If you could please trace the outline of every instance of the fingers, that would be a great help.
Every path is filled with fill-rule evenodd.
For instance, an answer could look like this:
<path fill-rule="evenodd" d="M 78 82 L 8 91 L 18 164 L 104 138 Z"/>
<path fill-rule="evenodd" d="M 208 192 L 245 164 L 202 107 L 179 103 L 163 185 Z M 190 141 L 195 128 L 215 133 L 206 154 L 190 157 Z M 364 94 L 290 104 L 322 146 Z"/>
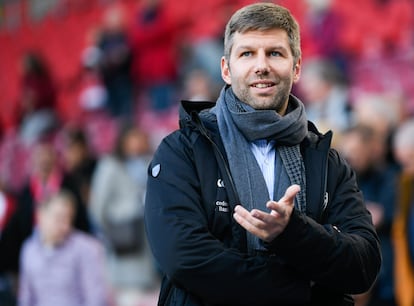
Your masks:
<path fill-rule="evenodd" d="M 239 205 L 235 207 L 234 216 L 234 217 L 239 224 L 245 227 L 250 225 L 256 227 L 262 227 L 266 218 L 267 213 L 254 209 L 250 212 L 240 205 Z"/>
<path fill-rule="evenodd" d="M 292 186 L 288 187 L 283 197 L 278 201 L 271 201 L 267 202 L 266 206 L 274 212 L 276 212 L 280 215 L 285 216 L 286 214 L 287 206 L 291 209 L 294 205 L 294 203 L 295 197 L 300 190 L 300 186 L 298 185 L 290 185 Z"/>
<path fill-rule="evenodd" d="M 274 216 L 279 216 L 283 217 L 286 216 L 286 209 L 285 205 L 279 203 L 274 201 L 270 201 L 265 205 L 271 210 L 270 214 Z"/>
<path fill-rule="evenodd" d="M 245 229 L 250 232 L 254 232 L 255 231 L 255 227 L 252 223 L 252 220 L 249 212 L 244 208 L 239 205 L 235 207 L 235 210 L 233 216 L 236 221 Z"/>
<path fill-rule="evenodd" d="M 237 222 L 245 229 L 249 232 L 256 236 L 265 241 L 270 241 L 277 235 L 274 233 L 276 227 L 272 225 L 272 221 L 267 219 L 275 218 L 270 215 L 270 214 L 254 209 L 250 212 L 245 209 L 239 205 L 235 207 L 234 217 Z"/>
<path fill-rule="evenodd" d="M 284 196 L 278 201 L 281 202 L 294 203 L 294 201 L 295 197 L 300 190 L 300 186 L 295 184 L 290 186 L 289 186 L 285 192 Z"/>
<path fill-rule="evenodd" d="M 270 213 L 254 209 L 250 212 L 240 205 L 236 206 L 234 212 L 234 218 L 241 226 L 254 235 L 265 241 L 271 241 L 280 234 L 284 230 L 288 223 L 294 207 L 294 200 L 296 195 L 300 190 L 300 186 L 296 185 L 291 185 L 286 191 L 283 197 L 278 201 L 270 201 L 265 205 L 270 209 Z"/>
<path fill-rule="evenodd" d="M 244 208 L 240 206 L 236 206 L 234 214 L 234 218 L 242 227 L 255 236 L 265 241 L 270 242 L 278 235 L 283 231 L 286 222 L 283 221 L 280 216 L 278 217 L 274 215 L 254 209 L 250 212 Z"/>

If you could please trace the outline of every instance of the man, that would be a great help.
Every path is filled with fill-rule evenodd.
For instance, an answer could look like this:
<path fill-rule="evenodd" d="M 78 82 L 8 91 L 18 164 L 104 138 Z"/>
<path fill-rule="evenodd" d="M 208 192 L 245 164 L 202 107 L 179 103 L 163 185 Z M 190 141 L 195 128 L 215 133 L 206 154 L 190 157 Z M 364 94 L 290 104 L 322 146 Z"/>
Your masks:
<path fill-rule="evenodd" d="M 363 123 L 359 123 L 344 132 L 341 136 L 337 147 L 338 151 L 355 171 L 358 185 L 364 196 L 364 202 L 372 217 L 372 220 L 381 243 L 382 266 L 378 277 L 374 285 L 368 293 L 357 296 L 358 303 L 364 299 L 368 299 L 369 303 L 360 305 L 375 306 L 395 306 L 394 297 L 394 273 L 393 254 L 394 244 L 391 238 L 391 232 L 395 211 L 396 198 L 398 183 L 398 169 L 393 162 L 388 161 L 386 157 L 378 155 L 379 158 L 373 159 L 373 152 L 378 148 L 377 152 L 382 152 L 384 156 L 387 152 L 386 143 L 371 124 Z M 384 160 L 380 164 L 378 160 Z"/>
<path fill-rule="evenodd" d="M 303 104 L 290 94 L 293 83 L 299 80 L 301 63 L 299 29 L 297 23 L 285 8 L 269 3 L 259 3 L 242 8 L 233 15 L 226 27 L 224 46 L 224 56 L 221 61 L 222 77 L 226 83 L 216 104 L 183 102 L 181 113 L 181 129 L 166 137 L 160 145 L 150 166 L 146 200 L 146 224 L 149 241 L 164 277 L 158 305 L 354 305 L 348 295 L 368 290 L 376 278 L 381 262 L 378 239 L 369 214 L 365 208 L 352 171 L 336 152 L 329 149 L 332 134 L 321 135 L 312 124 L 306 121 Z"/>
<path fill-rule="evenodd" d="M 62 192 L 53 196 L 40 205 L 37 211 L 38 228 L 24 244 L 21 257 L 20 286 L 18 294 L 18 306 L 53 305 L 70 306 L 74 305 L 85 306 L 102 306 L 109 305 L 109 297 L 105 278 L 104 265 L 104 251 L 99 242 L 87 234 L 74 230 L 72 224 L 75 213 L 75 199 L 70 193 Z"/>
<path fill-rule="evenodd" d="M 397 205 L 397 212 L 394 219 L 393 228 L 394 255 L 395 275 L 395 295 L 397 305 L 408 306 L 414 304 L 414 293 L 412 289 L 414 285 L 414 223 L 414 141 L 412 136 L 414 132 L 414 119 L 409 119 L 400 125 L 396 131 L 393 140 L 393 151 L 398 162 L 401 167 L 401 172 L 399 180 L 398 193 L 399 197 Z"/>

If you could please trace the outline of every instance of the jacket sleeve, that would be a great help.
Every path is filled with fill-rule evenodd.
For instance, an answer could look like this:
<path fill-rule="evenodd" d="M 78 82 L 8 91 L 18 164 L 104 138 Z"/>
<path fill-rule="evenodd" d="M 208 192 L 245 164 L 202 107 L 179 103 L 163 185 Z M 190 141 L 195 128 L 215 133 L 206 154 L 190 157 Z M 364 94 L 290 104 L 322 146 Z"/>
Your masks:
<path fill-rule="evenodd" d="M 258 305 L 268 303 L 278 304 L 287 303 L 299 304 L 310 300 L 310 282 L 301 278 L 295 271 L 280 263 L 276 257 L 260 256 L 248 256 L 234 249 L 227 248 L 209 232 L 207 213 L 203 207 L 200 184 L 193 162 L 191 144 L 186 144 L 187 138 L 178 133 L 169 136 L 160 145 L 149 168 L 145 210 L 146 230 L 153 253 L 161 269 L 174 284 L 183 289 L 188 293 L 208 303 L 228 305 L 235 304 Z"/>
<path fill-rule="evenodd" d="M 295 267 L 315 283 L 339 292 L 355 294 L 367 291 L 376 279 L 381 263 L 381 257 L 378 238 L 371 220 L 371 215 L 365 207 L 362 194 L 357 185 L 354 172 L 339 155 L 336 151 L 331 150 L 329 154 L 328 189 L 329 200 L 322 225 L 295 210 L 288 225 L 284 232 L 271 243 L 271 248 L 287 262 Z"/>

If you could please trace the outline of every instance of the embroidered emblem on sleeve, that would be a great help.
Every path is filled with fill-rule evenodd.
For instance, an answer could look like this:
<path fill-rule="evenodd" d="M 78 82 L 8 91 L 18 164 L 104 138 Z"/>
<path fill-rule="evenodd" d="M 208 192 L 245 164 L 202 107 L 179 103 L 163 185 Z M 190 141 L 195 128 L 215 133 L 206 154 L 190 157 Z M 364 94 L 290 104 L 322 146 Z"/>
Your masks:
<path fill-rule="evenodd" d="M 157 178 L 160 173 L 161 168 L 160 164 L 157 164 L 152 168 L 151 173 L 152 177 Z"/>

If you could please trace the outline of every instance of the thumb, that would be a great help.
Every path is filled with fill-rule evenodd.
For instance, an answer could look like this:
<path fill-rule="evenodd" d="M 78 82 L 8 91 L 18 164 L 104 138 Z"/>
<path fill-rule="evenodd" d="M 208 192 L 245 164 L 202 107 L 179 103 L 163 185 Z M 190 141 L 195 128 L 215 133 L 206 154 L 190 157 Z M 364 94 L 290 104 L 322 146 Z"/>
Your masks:
<path fill-rule="evenodd" d="M 301 189 L 299 185 L 294 184 L 294 185 L 289 186 L 285 192 L 284 196 L 279 200 L 279 202 L 283 202 L 294 203 L 294 199 L 300 190 Z"/>

